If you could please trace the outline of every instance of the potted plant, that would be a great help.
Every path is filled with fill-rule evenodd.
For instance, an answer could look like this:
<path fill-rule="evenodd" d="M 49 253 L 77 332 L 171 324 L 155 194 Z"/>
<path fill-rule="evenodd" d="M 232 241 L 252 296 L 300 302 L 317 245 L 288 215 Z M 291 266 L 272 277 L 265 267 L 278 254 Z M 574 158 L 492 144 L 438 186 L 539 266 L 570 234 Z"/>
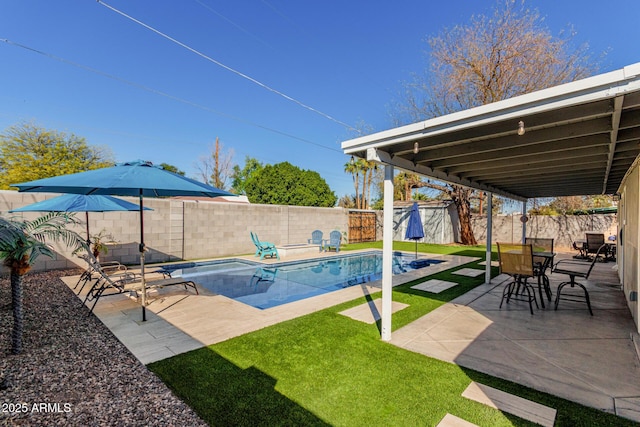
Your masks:
<path fill-rule="evenodd" d="M 97 234 L 90 236 L 91 248 L 92 252 L 95 258 L 98 259 L 101 253 L 108 254 L 108 244 L 118 243 L 111 234 L 104 229 L 103 229 Z"/>

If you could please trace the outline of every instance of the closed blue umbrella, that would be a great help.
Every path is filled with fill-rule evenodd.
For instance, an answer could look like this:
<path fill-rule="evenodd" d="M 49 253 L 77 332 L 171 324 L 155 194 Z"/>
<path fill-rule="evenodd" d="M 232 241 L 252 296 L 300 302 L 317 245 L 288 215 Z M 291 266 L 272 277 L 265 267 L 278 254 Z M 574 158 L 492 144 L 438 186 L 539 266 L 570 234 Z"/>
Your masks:
<path fill-rule="evenodd" d="M 417 258 L 417 241 L 424 237 L 424 231 L 420 215 L 419 213 L 418 204 L 414 202 L 411 209 L 408 222 L 407 228 L 405 234 L 405 239 L 415 240 L 416 250 L 416 260 Z"/>
<path fill-rule="evenodd" d="M 85 212 L 86 217 L 87 237 L 87 242 L 89 243 L 89 222 L 88 212 L 130 211 L 139 211 L 139 205 L 120 199 L 111 196 L 99 195 L 63 194 L 63 195 L 24 206 L 10 211 L 12 212 Z M 144 210 L 152 210 L 149 208 L 144 208 Z"/>
<path fill-rule="evenodd" d="M 19 188 L 19 192 L 48 192 L 95 195 L 139 196 L 140 225 L 141 241 L 139 246 L 140 252 L 142 283 L 142 308 L 143 320 L 146 320 L 146 293 L 144 269 L 144 232 L 143 197 L 186 196 L 204 196 L 208 197 L 225 196 L 235 196 L 233 194 L 168 171 L 154 165 L 150 162 L 137 160 L 132 162 L 121 163 L 111 167 L 73 174 L 41 179 L 29 182 L 10 185 Z"/>

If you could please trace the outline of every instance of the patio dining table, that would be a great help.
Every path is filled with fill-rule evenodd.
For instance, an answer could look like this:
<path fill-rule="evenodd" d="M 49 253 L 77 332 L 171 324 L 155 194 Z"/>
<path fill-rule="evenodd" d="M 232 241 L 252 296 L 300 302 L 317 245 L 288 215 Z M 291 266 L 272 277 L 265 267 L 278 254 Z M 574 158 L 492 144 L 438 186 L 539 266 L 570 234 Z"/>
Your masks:
<path fill-rule="evenodd" d="M 539 268 L 538 275 L 538 285 L 542 308 L 546 307 L 545 306 L 541 286 L 544 287 L 545 293 L 549 301 L 551 301 L 551 295 L 550 282 L 548 276 L 546 275 L 546 271 L 552 264 L 556 254 L 554 252 L 542 251 L 534 251 L 533 253 L 534 263 L 536 260 L 536 258 L 542 258 L 541 264 Z"/>

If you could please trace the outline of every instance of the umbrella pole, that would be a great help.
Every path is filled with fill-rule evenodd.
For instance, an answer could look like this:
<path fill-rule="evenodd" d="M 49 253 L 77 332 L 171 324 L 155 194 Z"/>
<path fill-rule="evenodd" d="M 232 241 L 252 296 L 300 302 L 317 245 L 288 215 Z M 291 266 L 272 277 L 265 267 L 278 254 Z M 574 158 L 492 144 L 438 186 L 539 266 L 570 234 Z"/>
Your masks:
<path fill-rule="evenodd" d="M 139 248 L 140 254 L 141 272 L 142 294 L 141 298 L 142 310 L 142 321 L 146 321 L 146 286 L 144 264 L 145 260 L 144 257 L 145 246 L 144 241 L 144 229 L 143 210 L 144 212 L 143 204 L 143 200 L 142 189 L 140 189 L 139 201 L 140 211 L 140 220 L 141 238 L 141 242 Z"/>
<path fill-rule="evenodd" d="M 415 256 L 416 260 L 418 259 L 417 250 L 418 241 L 416 239 L 415 242 Z"/>
<path fill-rule="evenodd" d="M 88 211 L 85 211 L 86 219 L 86 225 L 87 241 L 87 245 L 90 245 L 91 241 L 90 243 L 89 223 L 89 216 Z"/>

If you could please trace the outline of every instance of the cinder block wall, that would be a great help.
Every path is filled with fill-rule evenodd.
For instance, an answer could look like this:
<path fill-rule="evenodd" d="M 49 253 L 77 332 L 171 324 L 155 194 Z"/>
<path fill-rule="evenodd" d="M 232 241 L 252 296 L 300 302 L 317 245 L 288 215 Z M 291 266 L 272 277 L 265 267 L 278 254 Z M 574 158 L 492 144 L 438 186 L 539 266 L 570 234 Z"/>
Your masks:
<path fill-rule="evenodd" d="M 144 198 L 144 206 L 154 210 L 144 212 L 144 237 L 147 250 L 144 257 L 147 263 L 163 262 L 187 259 L 201 259 L 254 253 L 255 248 L 250 238 L 250 231 L 257 233 L 260 239 L 279 245 L 306 243 L 313 230 L 320 229 L 327 237 L 332 230 L 348 231 L 348 210 L 340 208 L 326 208 L 191 201 L 168 199 Z M 116 260 L 126 264 L 139 264 L 140 222 L 139 212 L 89 212 L 89 225 L 92 236 L 104 229 L 119 243 L 111 245 L 108 254 L 102 256 L 102 260 Z M 59 195 L 44 193 L 20 193 L 13 191 L 0 191 L 0 213 L 5 214 L 12 209 Z M 40 257 L 33 269 L 37 270 L 82 266 L 82 262 L 63 246 L 55 244 L 56 258 Z M 34 220 L 45 213 L 20 213 L 15 215 Z M 71 228 L 85 237 L 87 231 L 83 225 Z M 76 217 L 84 222 L 86 214 L 77 212 Z M 136 204 L 137 198 L 121 197 Z"/>
<path fill-rule="evenodd" d="M 148 263 L 211 258 L 254 253 L 255 249 L 249 235 L 250 230 L 257 233 L 260 239 L 279 245 L 306 243 L 313 230 L 320 229 L 327 238 L 331 230 L 348 231 L 348 210 L 340 208 L 326 208 L 191 201 L 168 199 L 144 198 L 144 206 L 153 209 L 144 213 L 145 243 L 149 252 L 144 255 Z M 554 237 L 558 248 L 570 248 L 572 240 L 584 239 L 584 233 L 590 231 L 601 232 L 608 236 L 617 234 L 617 215 L 586 215 L 582 216 L 546 216 L 532 217 L 527 224 L 527 236 Z M 89 212 L 89 223 L 91 234 L 97 234 L 103 229 L 112 234 L 118 243 L 110 246 L 109 254 L 103 255 L 102 260 L 117 260 L 126 264 L 139 264 L 140 223 L 139 212 Z M 521 238 L 520 215 L 500 215 L 493 218 L 493 241 L 517 241 Z M 0 212 L 5 215 L 9 210 L 57 196 L 57 194 L 39 193 L 20 193 L 13 191 L 0 191 Z M 57 269 L 84 266 L 82 262 L 65 247 L 58 244 L 53 246 L 56 253 L 54 258 L 40 257 L 33 270 Z M 475 235 L 479 242 L 486 242 L 486 217 L 473 217 L 472 222 Z M 44 213 L 24 213 L 19 215 L 29 219 L 35 219 Z M 86 233 L 85 225 L 72 228 L 84 237 Z M 377 237 L 381 238 L 382 214 L 380 210 Z M 139 199 L 123 197 L 127 200 L 137 204 Z M 77 217 L 84 221 L 85 213 L 78 213 Z"/>
<path fill-rule="evenodd" d="M 556 248 L 566 250 L 570 249 L 573 241 L 585 239 L 585 233 L 589 232 L 604 233 L 605 239 L 612 235 L 617 235 L 617 214 L 596 214 L 594 215 L 586 215 L 530 216 L 526 226 L 526 236 L 531 237 L 547 237 L 555 239 L 554 244 Z M 522 224 L 520 220 L 521 214 L 513 215 L 498 215 L 493 217 L 493 227 L 492 242 L 517 242 L 521 240 L 522 234 Z M 486 243 L 486 235 L 487 217 L 473 217 L 472 222 L 474 234 L 479 243 Z"/>

